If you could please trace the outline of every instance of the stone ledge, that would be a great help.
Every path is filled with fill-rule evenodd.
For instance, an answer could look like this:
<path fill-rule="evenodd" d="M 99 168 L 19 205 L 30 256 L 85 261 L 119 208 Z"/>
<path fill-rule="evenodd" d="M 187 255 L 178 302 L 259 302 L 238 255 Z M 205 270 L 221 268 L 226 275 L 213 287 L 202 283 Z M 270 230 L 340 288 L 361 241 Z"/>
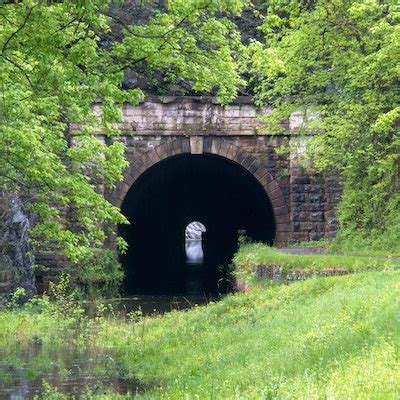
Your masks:
<path fill-rule="evenodd" d="M 330 268 L 319 270 L 293 269 L 285 272 L 282 266 L 272 264 L 270 265 L 257 265 L 255 268 L 255 277 L 257 281 L 264 279 L 272 280 L 277 281 L 284 281 L 288 282 L 293 281 L 302 280 L 316 276 L 337 276 L 346 275 L 350 273 L 349 271 L 343 268 Z"/>
<path fill-rule="evenodd" d="M 140 103 L 151 102 L 160 103 L 164 104 L 175 103 L 193 103 L 210 104 L 221 105 L 217 101 L 216 96 L 148 96 Z M 237 96 L 230 104 L 234 105 L 239 104 L 246 104 L 253 105 L 253 100 L 251 96 Z"/>

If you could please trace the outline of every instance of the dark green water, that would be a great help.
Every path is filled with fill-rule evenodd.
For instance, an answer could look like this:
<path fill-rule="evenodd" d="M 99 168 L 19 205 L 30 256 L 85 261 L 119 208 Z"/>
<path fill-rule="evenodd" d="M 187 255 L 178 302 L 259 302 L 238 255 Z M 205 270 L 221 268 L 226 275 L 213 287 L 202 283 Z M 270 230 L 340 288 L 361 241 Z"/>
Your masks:
<path fill-rule="evenodd" d="M 9 359 L 4 358 L 0 360 L 0 400 L 10 400 L 31 399 L 43 393 L 43 381 L 47 382 L 50 386 L 55 387 L 63 393 L 78 397 L 85 393 L 100 394 L 106 389 L 122 394 L 126 393 L 135 394 L 145 391 L 149 386 L 135 379 L 126 379 L 115 361 L 112 352 L 90 346 L 83 349 L 65 342 L 65 346 L 57 346 L 56 350 L 43 349 L 39 339 L 29 344 L 28 348 L 21 348 L 17 356 Z M 175 310 L 182 310 L 190 308 L 196 305 L 204 304 L 216 299 L 203 296 L 145 296 L 139 295 L 124 299 L 110 299 L 101 303 L 110 305 L 115 318 L 125 319 L 128 313 L 139 310 L 145 315 L 156 315 Z M 86 311 L 89 316 L 94 315 L 99 302 L 88 302 L 85 306 Z"/>
<path fill-rule="evenodd" d="M 162 314 L 174 310 L 183 310 L 191 308 L 196 305 L 206 304 L 219 298 L 218 296 L 202 295 L 175 296 L 151 295 L 138 295 L 127 298 L 117 299 L 110 299 L 106 301 L 97 302 L 95 301 L 86 303 L 86 308 L 89 315 L 96 310 L 98 304 L 103 303 L 110 304 L 115 314 L 121 317 L 123 317 L 131 311 L 136 311 L 140 309 L 143 313 L 143 315 L 153 315 Z"/>

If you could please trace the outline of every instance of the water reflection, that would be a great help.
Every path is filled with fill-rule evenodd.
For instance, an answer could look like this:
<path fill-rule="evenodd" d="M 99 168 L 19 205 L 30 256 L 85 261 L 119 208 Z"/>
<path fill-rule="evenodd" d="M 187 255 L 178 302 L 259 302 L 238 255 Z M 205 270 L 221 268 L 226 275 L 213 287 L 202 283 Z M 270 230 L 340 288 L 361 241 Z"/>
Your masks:
<path fill-rule="evenodd" d="M 190 240 L 186 240 L 185 244 L 186 256 L 188 265 L 189 264 L 202 264 L 204 259 L 204 253 L 202 247 L 202 240 L 200 239 L 194 239 Z"/>
<path fill-rule="evenodd" d="M 110 304 L 114 313 L 118 316 L 125 317 L 129 312 L 141 310 L 144 315 L 153 315 L 162 314 L 174 310 L 185 310 L 197 305 L 204 305 L 212 301 L 219 299 L 219 296 L 195 295 L 190 295 L 185 296 L 140 295 L 124 298 L 110 299 L 106 301 L 93 301 L 85 303 L 89 315 L 94 315 L 99 304 L 103 303 Z M 195 293 L 199 293 L 196 290 Z"/>
<path fill-rule="evenodd" d="M 42 393 L 44 388 L 44 382 L 52 387 L 56 387 L 58 391 L 79 398 L 80 395 L 88 393 L 101 394 L 105 389 L 122 394 L 137 394 L 144 391 L 147 387 L 137 380 L 126 380 L 119 376 L 118 369 L 113 359 L 112 354 L 92 348 L 83 350 L 68 345 L 61 349 L 51 352 L 41 349 L 40 343 L 31 343 L 28 349 L 20 353 L 17 358 L 8 361 L 3 359 L 0 364 L 0 399 L 8 400 L 33 399 Z"/>
<path fill-rule="evenodd" d="M 148 389 L 150 385 L 145 385 L 138 380 L 126 380 L 114 360 L 112 352 L 96 348 L 91 345 L 85 349 L 66 343 L 61 347 L 56 345 L 54 349 L 43 348 L 39 338 L 20 350 L 16 356 L 4 355 L 0 354 L 0 400 L 9 400 L 32 399 L 37 395 L 43 393 L 43 380 L 63 393 L 74 395 L 78 398 L 89 391 L 94 394 L 102 394 L 105 388 L 116 393 L 124 394 L 129 392 L 132 396 Z M 185 310 L 197 305 L 205 304 L 212 300 L 216 300 L 216 297 L 198 296 L 144 296 L 140 295 L 127 298 L 93 302 L 87 302 L 85 306 L 88 316 L 96 316 L 99 304 L 110 304 L 109 311 L 113 313 L 114 317 L 125 319 L 131 311 L 141 310 L 144 315 L 160 314 L 174 310 Z"/>

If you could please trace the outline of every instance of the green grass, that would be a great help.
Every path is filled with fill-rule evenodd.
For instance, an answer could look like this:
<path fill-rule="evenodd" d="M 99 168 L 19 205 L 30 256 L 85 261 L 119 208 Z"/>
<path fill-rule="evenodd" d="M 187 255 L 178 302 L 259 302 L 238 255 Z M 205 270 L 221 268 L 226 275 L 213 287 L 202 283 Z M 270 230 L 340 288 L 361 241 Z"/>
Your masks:
<path fill-rule="evenodd" d="M 138 323 L 112 318 L 94 321 L 87 342 L 101 351 L 112 352 L 113 363 L 124 377 L 138 378 L 156 386 L 138 397 L 155 399 L 399 399 L 400 392 L 400 270 L 366 272 L 338 277 L 314 278 L 289 285 L 273 286 L 267 290 L 255 289 L 247 293 L 229 295 L 220 302 L 195 308 L 185 312 L 174 311 L 159 317 L 145 318 Z M 29 311 L 0 311 L 0 349 L 11 345 L 14 350 L 13 340 L 17 337 L 18 343 L 25 343 L 39 335 L 46 344 L 56 333 L 62 341 L 62 334 L 55 319 L 63 319 L 62 315 L 38 317 Z"/>
<path fill-rule="evenodd" d="M 329 239 L 323 238 L 324 239 L 316 240 L 304 241 L 290 244 L 286 247 L 291 248 L 297 248 L 302 249 L 309 248 L 313 248 L 317 247 L 325 249 L 329 246 L 331 242 Z"/>
<path fill-rule="evenodd" d="M 296 249 L 321 248 L 325 254 L 329 254 L 363 256 L 376 257 L 374 256 L 382 257 L 395 256 L 400 257 L 400 252 L 399 233 L 396 231 L 391 233 L 390 237 L 383 235 L 380 231 L 368 232 L 367 238 L 366 236 L 361 234 L 358 236 L 352 233 L 347 235 L 340 230 L 339 233 L 335 238 L 328 239 L 324 238 L 316 241 L 304 241 L 296 243 L 292 243 L 287 245 L 288 248 Z"/>
<path fill-rule="evenodd" d="M 400 310 L 398 300 L 400 292 L 400 273 L 396 271 L 362 273 L 348 276 L 310 279 L 287 286 L 278 286 L 266 290 L 256 289 L 248 293 L 229 296 L 219 303 L 185 312 L 173 312 L 158 318 L 147 319 L 137 326 L 120 324 L 110 325 L 100 338 L 103 343 L 117 349 L 118 358 L 127 374 L 152 382 L 160 382 L 161 388 L 146 393 L 143 397 L 177 399 L 186 398 L 243 399 L 275 398 L 394 399 L 400 397 Z"/>
<path fill-rule="evenodd" d="M 277 249 L 261 243 L 246 243 L 241 245 L 233 260 L 235 275 L 239 278 L 246 281 L 252 281 L 255 266 L 264 264 L 281 266 L 284 271 L 288 271 L 297 269 L 307 271 L 317 272 L 322 270 L 333 269 L 343 269 L 351 273 L 372 270 L 382 270 L 400 267 L 400 260 L 393 259 L 389 257 L 365 257 L 330 254 L 289 254 L 281 252 Z"/>
<path fill-rule="evenodd" d="M 388 255 L 400 257 L 400 246 L 398 228 L 396 229 L 398 230 L 390 235 L 382 235 L 381 232 L 369 232 L 368 239 L 364 237 L 358 237 L 353 235 L 349 236 L 339 232 L 339 234 L 326 248 L 326 252 L 333 254 L 352 254 L 362 256 L 388 256 Z"/>

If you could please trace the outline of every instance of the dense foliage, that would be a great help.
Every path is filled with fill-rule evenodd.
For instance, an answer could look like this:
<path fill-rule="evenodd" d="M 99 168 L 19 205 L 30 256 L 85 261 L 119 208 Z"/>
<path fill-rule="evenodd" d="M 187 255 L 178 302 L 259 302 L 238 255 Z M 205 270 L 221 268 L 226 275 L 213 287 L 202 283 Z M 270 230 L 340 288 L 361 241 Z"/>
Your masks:
<path fill-rule="evenodd" d="M 33 232 L 38 250 L 58 249 L 75 261 L 89 256 L 93 248 L 101 246 L 113 224 L 127 222 L 118 210 L 102 197 L 103 188 L 112 188 L 121 177 L 122 171 L 127 164 L 124 158 L 124 146 L 114 138 L 118 134 L 112 123 L 121 119 L 120 105 L 127 101 L 135 105 L 144 95 L 139 89 L 123 90 L 121 85 L 125 69 L 141 64 L 166 71 L 171 81 L 176 77 L 191 78 L 194 89 L 199 90 L 215 87 L 221 101 L 228 101 L 235 96 L 237 84 L 241 84 L 239 55 L 240 39 L 233 25 L 224 15 L 241 11 L 244 1 L 170 1 L 166 9 L 156 13 L 145 25 L 129 26 L 109 14 L 109 0 L 62 1 L 25 0 L 1 2 L 0 9 L 0 187 L 4 190 L 21 193 L 37 223 Z M 113 43 L 102 40 L 109 33 L 111 23 L 123 25 L 121 40 Z M 105 140 L 98 140 L 93 133 L 101 131 Z M 96 114 L 91 106 L 99 102 L 100 112 Z"/>
<path fill-rule="evenodd" d="M 303 110 L 309 117 L 307 129 L 316 128 L 324 132 L 310 143 L 310 152 L 318 168 L 340 172 L 344 190 L 339 212 L 341 231 L 338 242 L 340 246 L 362 242 L 384 250 L 398 251 L 400 230 L 399 146 L 399 68 L 400 44 L 399 12 L 396 0 L 337 0 L 248 2 L 244 0 L 193 1 L 171 0 L 139 22 L 124 19 L 124 14 L 114 12 L 110 0 L 52 1 L 25 0 L 1 2 L 0 9 L 0 186 L 3 190 L 21 193 L 35 220 L 34 234 L 38 250 L 59 249 L 75 261 L 90 257 L 93 248 L 100 247 L 113 225 L 127 221 L 102 195 L 103 191 L 114 187 L 127 163 L 113 123 L 121 119 L 120 105 L 127 101 L 135 105 L 144 95 L 140 89 L 121 89 L 125 71 L 162 71 L 164 79 L 169 83 L 186 81 L 192 90 L 215 93 L 221 102 L 230 102 L 248 78 L 257 103 L 272 103 L 276 110 L 268 121 L 276 132 L 281 120 L 294 111 Z M 244 19 L 252 25 L 239 33 L 235 23 L 245 8 Z M 93 112 L 93 103 L 99 103 L 100 113 Z M 93 132 L 103 133 L 103 140 L 94 137 Z"/>
<path fill-rule="evenodd" d="M 277 108 L 270 121 L 274 129 L 279 129 L 279 122 L 293 111 L 303 110 L 309 117 L 307 129 L 317 128 L 326 132 L 310 143 L 310 152 L 317 166 L 328 171 L 336 170 L 340 172 L 343 189 L 343 195 L 339 210 L 341 228 L 339 243 L 343 250 L 347 241 L 358 249 L 360 242 L 382 249 L 399 251 L 400 219 L 399 153 L 400 145 L 399 125 L 400 111 L 399 103 L 400 15 L 397 0 L 318 0 L 314 1 L 270 1 L 264 13 L 264 21 L 260 28 L 265 34 L 265 43 L 253 41 L 249 47 L 256 84 L 258 102 L 267 101 Z"/>
<path fill-rule="evenodd" d="M 55 363 L 65 375 L 55 383 L 59 388 L 65 379 L 68 383 L 65 390 L 71 391 L 71 380 L 79 356 L 88 358 L 80 375 L 95 377 L 86 383 L 96 390 L 91 398 L 148 398 L 181 399 L 185 398 L 250 399 L 397 399 L 400 389 L 400 374 L 398 349 L 400 342 L 399 317 L 399 271 L 359 273 L 342 277 L 320 278 L 228 296 L 218 303 L 184 312 L 176 311 L 154 318 L 133 315 L 125 320 L 97 312 L 94 319 L 87 318 L 81 308 L 70 307 L 71 301 L 58 289 L 56 303 L 50 303 L 45 298 L 33 300 L 21 309 L 0 311 L 0 355 L 4 362 L 0 367 L 0 383 L 17 370 L 26 382 L 42 376 L 51 378 Z M 107 380 L 119 375 L 125 381 L 141 379 L 145 392 L 103 396 L 100 389 Z M 47 389 L 42 398 L 72 399 L 73 394 L 51 397 Z M 28 361 L 23 359 L 24 351 L 31 355 Z M 39 343 L 38 350 L 34 351 L 33 343 Z M 67 363 L 75 355 L 72 366 Z M 110 391 L 116 386 L 108 384 Z"/>

